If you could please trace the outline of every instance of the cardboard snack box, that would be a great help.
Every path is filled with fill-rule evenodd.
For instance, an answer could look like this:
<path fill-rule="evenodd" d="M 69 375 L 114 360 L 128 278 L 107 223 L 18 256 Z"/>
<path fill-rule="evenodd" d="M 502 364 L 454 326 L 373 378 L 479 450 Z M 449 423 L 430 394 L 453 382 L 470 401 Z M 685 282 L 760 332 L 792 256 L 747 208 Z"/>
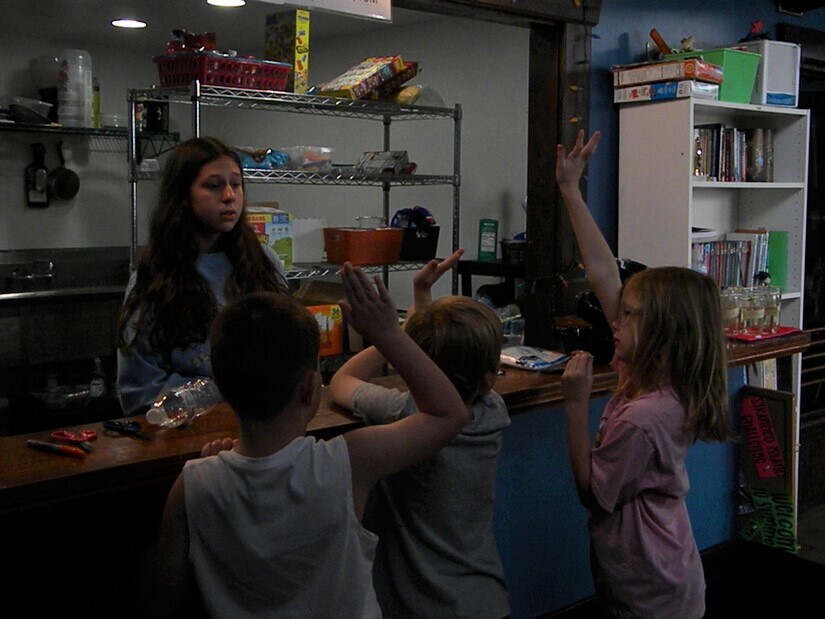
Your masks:
<path fill-rule="evenodd" d="M 296 93 L 306 93 L 309 87 L 309 55 L 310 11 L 303 9 L 270 14 L 266 16 L 265 46 L 265 59 L 286 63 L 293 65 L 293 71 L 288 78 L 285 90 Z"/>
<path fill-rule="evenodd" d="M 247 211 L 247 223 L 255 232 L 261 244 L 267 245 L 278 255 L 286 269 L 292 268 L 293 260 L 292 244 L 293 240 L 292 223 L 292 215 L 276 208 L 257 206 L 248 206 Z"/>
<path fill-rule="evenodd" d="M 686 59 L 633 64 L 634 65 L 613 66 L 613 87 L 620 87 L 640 84 L 674 80 L 693 80 L 718 84 L 722 83 L 724 79 L 724 69 L 720 66 L 709 63 L 697 58 Z"/>
<path fill-rule="evenodd" d="M 340 97 L 355 100 L 363 98 L 371 91 L 390 79 L 405 68 L 404 61 L 398 55 L 366 58 L 334 79 L 316 86 L 313 90 L 313 94 L 321 96 Z"/>

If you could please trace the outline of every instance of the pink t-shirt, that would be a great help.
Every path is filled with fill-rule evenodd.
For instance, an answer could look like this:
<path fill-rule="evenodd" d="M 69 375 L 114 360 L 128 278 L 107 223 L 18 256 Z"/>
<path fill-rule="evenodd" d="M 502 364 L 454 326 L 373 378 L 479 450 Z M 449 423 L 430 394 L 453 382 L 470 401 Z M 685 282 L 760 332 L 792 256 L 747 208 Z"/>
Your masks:
<path fill-rule="evenodd" d="M 616 616 L 684 619 L 701 618 L 705 612 L 705 583 L 701 561 L 693 535 L 684 499 L 690 487 L 684 460 L 691 441 L 684 429 L 685 411 L 673 392 L 668 389 L 629 400 L 616 396 L 608 403 L 601 421 L 596 446 L 591 453 L 591 489 L 600 508 L 591 511 L 589 525 L 592 547 L 594 578 L 598 593 L 615 611 Z"/>

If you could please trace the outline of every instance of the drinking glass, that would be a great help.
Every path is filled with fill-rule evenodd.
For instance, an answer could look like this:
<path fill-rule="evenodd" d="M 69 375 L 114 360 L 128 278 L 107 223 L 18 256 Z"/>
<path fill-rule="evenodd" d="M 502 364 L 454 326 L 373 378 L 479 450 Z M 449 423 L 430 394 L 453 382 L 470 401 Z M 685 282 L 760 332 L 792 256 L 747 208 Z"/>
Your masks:
<path fill-rule="evenodd" d="M 744 333 L 751 335 L 761 335 L 765 317 L 765 299 L 762 287 L 753 287 L 746 290 L 742 304 L 742 329 Z"/>
<path fill-rule="evenodd" d="M 780 287 L 770 286 L 764 286 L 763 295 L 765 307 L 765 316 L 763 326 L 763 333 L 768 334 L 773 334 L 777 333 L 779 327 L 782 295 Z"/>
<path fill-rule="evenodd" d="M 723 327 L 727 335 L 735 335 L 740 331 L 741 325 L 741 304 L 742 294 L 740 289 L 731 287 L 722 290 L 720 295 Z"/>

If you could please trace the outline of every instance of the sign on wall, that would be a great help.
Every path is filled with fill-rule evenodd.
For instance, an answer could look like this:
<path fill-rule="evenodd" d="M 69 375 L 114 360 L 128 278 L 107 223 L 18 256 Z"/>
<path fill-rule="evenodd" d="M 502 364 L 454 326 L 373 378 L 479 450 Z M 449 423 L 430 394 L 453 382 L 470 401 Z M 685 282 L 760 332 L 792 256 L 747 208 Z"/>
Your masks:
<path fill-rule="evenodd" d="M 296 6 L 313 10 L 318 10 L 345 14 L 363 18 L 385 21 L 391 21 L 391 0 L 265 0 L 257 0 L 273 4 Z"/>

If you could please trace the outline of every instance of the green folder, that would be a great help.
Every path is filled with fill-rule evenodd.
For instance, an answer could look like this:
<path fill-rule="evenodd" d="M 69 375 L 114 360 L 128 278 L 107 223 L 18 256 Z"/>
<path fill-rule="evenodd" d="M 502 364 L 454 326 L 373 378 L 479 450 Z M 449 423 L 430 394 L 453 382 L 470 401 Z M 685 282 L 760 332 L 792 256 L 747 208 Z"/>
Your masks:
<path fill-rule="evenodd" d="M 788 283 L 788 254 L 789 232 L 770 230 L 768 237 L 768 272 L 771 278 L 771 285 L 780 287 L 783 291 L 786 290 Z"/>

